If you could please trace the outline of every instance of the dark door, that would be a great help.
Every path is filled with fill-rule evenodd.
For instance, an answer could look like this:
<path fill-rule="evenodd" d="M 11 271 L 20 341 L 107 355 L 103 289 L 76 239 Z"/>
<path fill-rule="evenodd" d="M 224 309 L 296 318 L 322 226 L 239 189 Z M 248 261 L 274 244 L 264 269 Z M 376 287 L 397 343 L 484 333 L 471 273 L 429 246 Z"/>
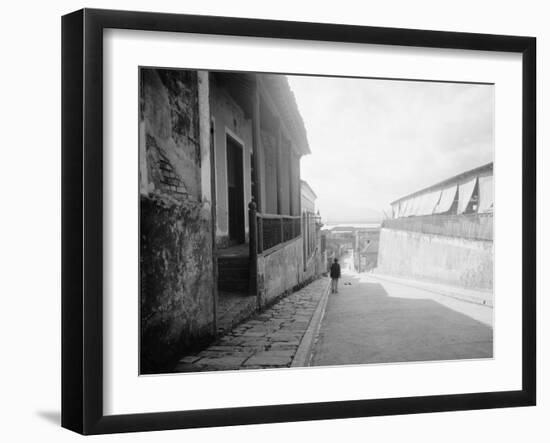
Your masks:
<path fill-rule="evenodd" d="M 244 206 L 243 168 L 243 148 L 234 140 L 227 135 L 227 173 L 228 195 L 228 214 L 229 238 L 232 244 L 244 243 L 245 239 Z"/>

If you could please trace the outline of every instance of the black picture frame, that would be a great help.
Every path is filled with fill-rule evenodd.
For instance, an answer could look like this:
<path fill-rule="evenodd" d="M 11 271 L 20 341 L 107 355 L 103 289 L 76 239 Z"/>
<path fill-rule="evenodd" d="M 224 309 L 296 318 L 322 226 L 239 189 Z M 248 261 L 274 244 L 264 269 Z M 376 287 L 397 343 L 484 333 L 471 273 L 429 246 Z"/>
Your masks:
<path fill-rule="evenodd" d="M 95 434 L 310 420 L 511 407 L 535 405 L 536 395 L 536 38 L 526 37 L 387 28 L 157 13 L 83 9 L 64 16 L 62 20 L 62 426 L 83 434 Z M 292 39 L 434 48 L 447 48 L 522 53 L 522 160 L 522 205 L 522 389 L 515 391 L 491 392 L 298 404 L 284 404 L 224 409 L 195 410 L 106 416 L 103 412 L 102 340 L 103 284 L 103 190 L 102 149 L 103 126 L 103 30 L 107 28 Z"/>

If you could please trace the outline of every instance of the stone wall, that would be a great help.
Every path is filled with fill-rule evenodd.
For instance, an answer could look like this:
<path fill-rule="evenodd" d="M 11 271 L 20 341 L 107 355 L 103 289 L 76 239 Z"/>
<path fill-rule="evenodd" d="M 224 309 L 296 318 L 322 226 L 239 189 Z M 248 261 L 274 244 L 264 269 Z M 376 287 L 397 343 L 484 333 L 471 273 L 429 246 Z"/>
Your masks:
<path fill-rule="evenodd" d="M 380 235 L 377 272 L 408 278 L 423 279 L 473 289 L 492 289 L 493 283 L 493 242 L 464 239 L 460 238 L 383 228 Z"/>
<path fill-rule="evenodd" d="M 208 78 L 195 71 L 150 69 L 142 69 L 140 73 L 140 312 L 141 339 L 140 344 L 140 373 L 151 373 L 160 371 L 172 364 L 174 359 L 190 347 L 210 338 L 214 332 L 213 278 L 211 208 L 201 177 L 209 177 L 202 168 L 210 168 L 208 157 L 209 138 L 200 133 L 200 119 L 209 118 L 209 111 L 199 104 L 199 97 L 208 96 Z"/>
<path fill-rule="evenodd" d="M 198 91 L 198 80 L 196 72 L 155 69 L 142 69 L 140 80 L 140 133 L 143 137 L 139 142 L 145 144 L 145 158 L 140 160 L 146 162 L 148 192 L 163 192 L 178 198 L 188 196 L 200 199 L 200 161 Z"/>
<path fill-rule="evenodd" d="M 140 227 L 141 233 L 140 252 L 141 298 L 140 302 L 141 326 L 141 373 L 155 372 L 172 363 L 172 359 L 181 354 L 191 347 L 209 339 L 213 334 L 213 284 L 210 221 L 198 205 L 192 203 L 186 204 L 163 200 L 159 197 L 142 197 Z"/>
<path fill-rule="evenodd" d="M 291 193 L 296 193 L 300 196 L 300 191 L 299 187 L 295 189 L 291 189 L 291 146 L 289 142 L 282 137 L 281 144 L 281 151 L 280 155 L 281 159 L 281 167 L 282 183 L 280 183 L 281 201 L 282 206 L 281 213 L 287 215 L 291 215 Z"/>

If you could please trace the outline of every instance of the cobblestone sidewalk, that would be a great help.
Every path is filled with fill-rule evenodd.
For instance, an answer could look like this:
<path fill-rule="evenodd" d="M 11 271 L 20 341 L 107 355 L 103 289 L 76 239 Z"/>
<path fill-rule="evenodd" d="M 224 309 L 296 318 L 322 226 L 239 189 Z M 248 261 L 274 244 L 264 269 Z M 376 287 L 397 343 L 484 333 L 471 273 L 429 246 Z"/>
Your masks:
<path fill-rule="evenodd" d="M 289 367 L 293 359 L 318 304 L 327 290 L 329 279 L 321 278 L 298 291 L 282 299 L 270 308 L 238 326 L 209 347 L 195 355 L 189 355 L 182 358 L 174 369 L 174 372 L 191 372 L 248 369 Z"/>

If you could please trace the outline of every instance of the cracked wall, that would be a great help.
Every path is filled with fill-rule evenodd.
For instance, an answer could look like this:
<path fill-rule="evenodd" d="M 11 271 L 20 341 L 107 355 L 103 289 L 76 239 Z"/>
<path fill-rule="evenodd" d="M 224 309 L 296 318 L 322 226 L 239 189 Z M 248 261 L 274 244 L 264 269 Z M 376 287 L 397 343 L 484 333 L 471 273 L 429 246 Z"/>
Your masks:
<path fill-rule="evenodd" d="M 214 331 L 212 236 L 210 202 L 204 192 L 201 177 L 210 177 L 200 169 L 210 168 L 208 157 L 209 138 L 201 134 L 200 119 L 209 119 L 209 110 L 199 107 L 199 96 L 207 84 L 196 71 L 151 69 L 141 69 L 140 74 L 140 288 L 140 373 L 149 373 L 161 371 L 169 367 L 177 357 L 191 347 L 209 339 Z"/>

